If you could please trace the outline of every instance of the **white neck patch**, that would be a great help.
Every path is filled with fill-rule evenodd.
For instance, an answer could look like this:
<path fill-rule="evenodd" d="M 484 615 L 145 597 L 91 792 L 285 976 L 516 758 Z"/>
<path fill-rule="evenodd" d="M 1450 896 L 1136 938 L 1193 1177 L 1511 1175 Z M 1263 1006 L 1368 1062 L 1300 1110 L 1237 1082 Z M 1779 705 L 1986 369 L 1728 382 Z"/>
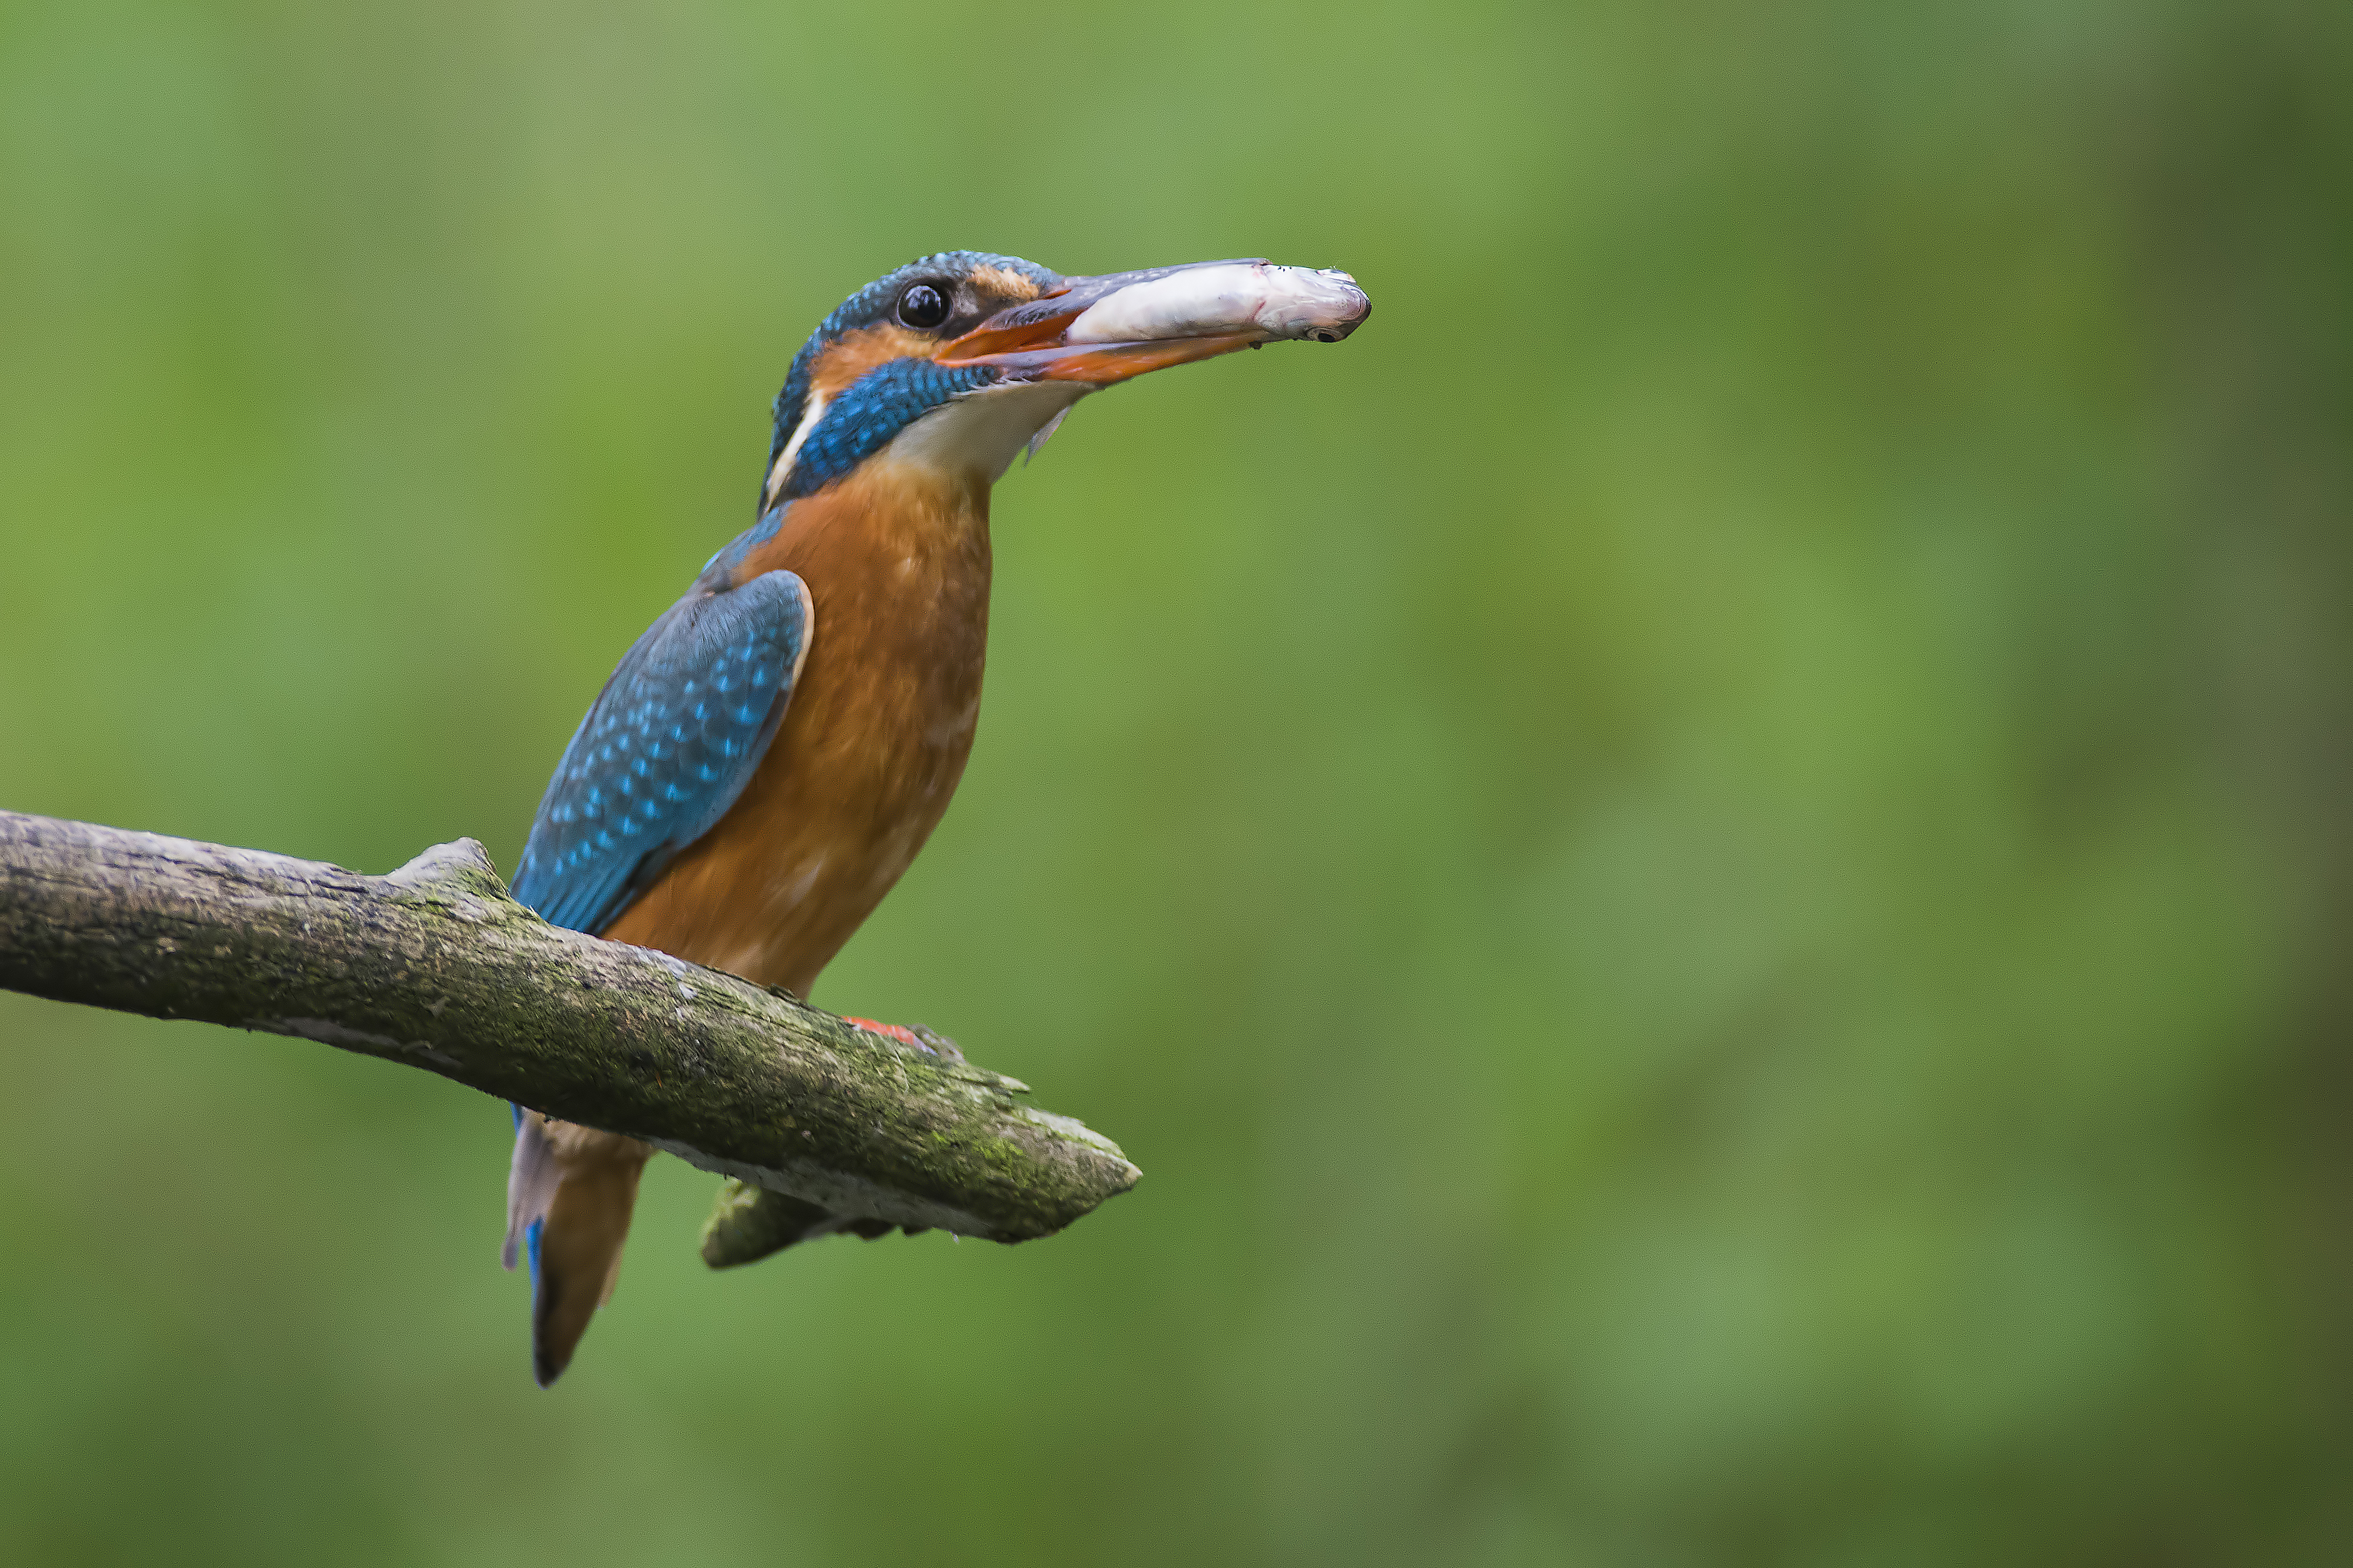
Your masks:
<path fill-rule="evenodd" d="M 783 489 L 799 450 L 821 419 L 830 399 L 825 395 L 813 393 L 809 397 L 801 421 L 773 465 L 767 479 L 763 502 L 763 511 L 774 506 Z"/>

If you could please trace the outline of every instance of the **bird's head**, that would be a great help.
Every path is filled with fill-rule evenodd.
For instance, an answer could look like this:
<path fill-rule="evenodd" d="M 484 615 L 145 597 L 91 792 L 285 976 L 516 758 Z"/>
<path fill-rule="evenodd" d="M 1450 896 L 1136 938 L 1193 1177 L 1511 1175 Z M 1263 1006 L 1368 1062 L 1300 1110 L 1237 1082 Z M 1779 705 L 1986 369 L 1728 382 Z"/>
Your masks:
<path fill-rule="evenodd" d="M 1022 447 L 1039 445 L 1079 396 L 1146 372 L 1283 339 L 1338 342 L 1366 318 L 1370 302 L 1346 274 L 1243 260 L 1068 279 L 1016 258 L 958 250 L 917 259 L 859 290 L 825 319 L 797 355 L 776 403 L 774 438 L 761 492 L 761 510 L 825 489 L 878 456 L 990 482 Z"/>

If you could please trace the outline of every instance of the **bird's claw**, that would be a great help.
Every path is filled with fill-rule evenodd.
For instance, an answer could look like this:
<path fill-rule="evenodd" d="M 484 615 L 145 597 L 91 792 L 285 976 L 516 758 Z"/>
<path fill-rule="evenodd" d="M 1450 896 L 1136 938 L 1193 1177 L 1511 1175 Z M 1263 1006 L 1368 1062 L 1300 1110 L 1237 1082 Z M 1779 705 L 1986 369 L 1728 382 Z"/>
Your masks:
<path fill-rule="evenodd" d="M 849 1016 L 844 1020 L 859 1029 L 881 1035 L 911 1048 L 958 1062 L 965 1060 L 962 1051 L 952 1039 L 920 1025 L 912 1027 L 887 1024 L 861 1017 Z"/>
<path fill-rule="evenodd" d="M 923 1047 L 945 1059 L 961 1062 L 965 1059 L 955 1040 L 918 1024 L 913 1027 L 913 1032 Z"/>

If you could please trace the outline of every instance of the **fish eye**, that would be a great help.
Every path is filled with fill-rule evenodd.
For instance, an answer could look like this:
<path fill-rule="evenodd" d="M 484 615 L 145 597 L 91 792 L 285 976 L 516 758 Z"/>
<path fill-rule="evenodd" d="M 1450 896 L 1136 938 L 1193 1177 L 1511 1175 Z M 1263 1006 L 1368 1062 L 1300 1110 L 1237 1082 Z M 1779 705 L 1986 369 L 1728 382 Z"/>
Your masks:
<path fill-rule="evenodd" d="M 910 286 L 902 295 L 898 306 L 898 317 L 904 325 L 919 330 L 927 330 L 937 327 L 946 319 L 949 307 L 944 294 L 933 284 L 920 282 Z"/>

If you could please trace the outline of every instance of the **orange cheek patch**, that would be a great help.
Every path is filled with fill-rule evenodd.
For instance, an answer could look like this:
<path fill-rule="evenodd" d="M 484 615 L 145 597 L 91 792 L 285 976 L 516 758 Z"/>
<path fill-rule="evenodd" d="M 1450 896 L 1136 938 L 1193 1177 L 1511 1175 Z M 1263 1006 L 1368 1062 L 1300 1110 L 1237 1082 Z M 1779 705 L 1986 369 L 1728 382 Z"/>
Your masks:
<path fill-rule="evenodd" d="M 825 349 L 813 371 L 810 384 L 815 394 L 829 399 L 880 364 L 900 358 L 931 359 L 938 342 L 931 337 L 890 322 L 845 333 Z"/>

